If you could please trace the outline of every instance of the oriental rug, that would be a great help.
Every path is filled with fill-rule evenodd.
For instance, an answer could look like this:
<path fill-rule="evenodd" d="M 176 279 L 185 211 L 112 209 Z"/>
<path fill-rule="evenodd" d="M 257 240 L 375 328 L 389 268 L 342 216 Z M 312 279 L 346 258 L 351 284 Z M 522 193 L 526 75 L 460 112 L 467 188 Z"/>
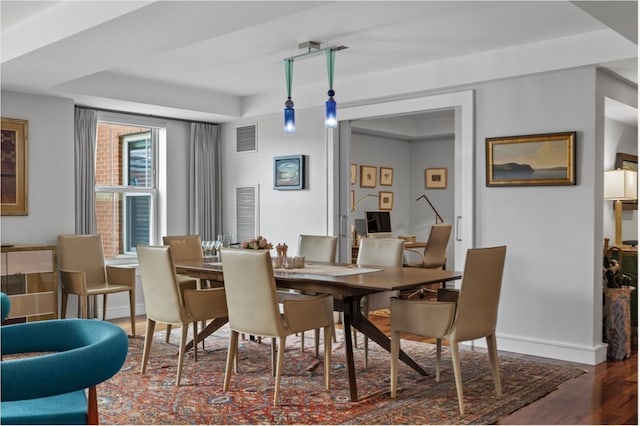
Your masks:
<path fill-rule="evenodd" d="M 206 339 L 204 352 L 199 344 L 198 361 L 194 362 L 193 351 L 186 353 L 180 387 L 175 386 L 179 330 L 173 329 L 170 344 L 165 343 L 165 331 L 157 332 L 154 338 L 146 373 L 140 374 L 143 344 L 143 337 L 130 338 L 129 354 L 121 371 L 108 381 L 98 386 L 99 411 L 101 424 L 489 424 L 551 392 L 562 383 L 583 373 L 581 369 L 564 367 L 542 362 L 534 362 L 502 354 L 499 356 L 503 393 L 501 398 L 496 396 L 486 353 L 461 349 L 461 364 L 466 416 L 460 417 L 449 350 L 444 346 L 440 382 L 435 381 L 435 345 L 403 340 L 401 347 L 428 371 L 429 376 L 422 376 L 400 363 L 398 397 L 391 400 L 389 392 L 390 354 L 374 343 L 370 344 L 368 370 L 362 368 L 363 347 L 355 349 L 359 402 L 350 402 L 341 330 L 337 330 L 339 342 L 333 344 L 331 387 L 329 391 L 324 389 L 322 356 L 317 360 L 313 355 L 313 333 L 306 333 L 305 352 L 301 352 L 299 336 L 288 337 L 279 406 L 272 406 L 274 381 L 270 368 L 270 339 L 240 341 L 238 373 L 232 376 L 228 393 L 222 391 L 229 329 L 225 326 Z"/>

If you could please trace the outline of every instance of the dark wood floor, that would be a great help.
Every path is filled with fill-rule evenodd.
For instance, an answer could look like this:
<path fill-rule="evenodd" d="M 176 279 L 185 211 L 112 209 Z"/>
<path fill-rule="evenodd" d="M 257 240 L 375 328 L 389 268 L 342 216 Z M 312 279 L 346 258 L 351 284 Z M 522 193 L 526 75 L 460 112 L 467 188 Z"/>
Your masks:
<path fill-rule="evenodd" d="M 496 424 L 567 424 L 638 425 L 638 383 L 637 379 L 638 363 L 637 351 L 634 350 L 631 357 L 625 360 L 609 361 L 593 366 L 546 359 L 525 355 L 507 354 L 511 356 L 517 356 L 527 359 L 554 363 L 559 365 L 576 366 L 585 369 L 587 373 L 562 384 L 558 389 L 529 405 L 499 420 Z M 390 319 L 386 317 L 373 316 L 372 320 L 384 333 L 389 333 Z M 137 335 L 143 335 L 145 328 L 145 316 L 138 316 L 136 320 Z M 128 318 L 113 320 L 130 334 L 130 324 Z M 161 329 L 159 323 L 156 330 Z"/>

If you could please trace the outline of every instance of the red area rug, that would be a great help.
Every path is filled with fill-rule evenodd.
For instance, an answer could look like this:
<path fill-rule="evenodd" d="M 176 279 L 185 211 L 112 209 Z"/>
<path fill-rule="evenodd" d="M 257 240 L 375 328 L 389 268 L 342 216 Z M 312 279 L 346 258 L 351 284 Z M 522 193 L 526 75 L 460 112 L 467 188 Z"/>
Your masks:
<path fill-rule="evenodd" d="M 118 374 L 98 387 L 100 422 L 104 424 L 489 424 L 556 389 L 563 382 L 582 374 L 583 370 L 527 361 L 503 355 L 499 357 L 503 391 L 502 399 L 496 396 L 486 353 L 461 350 L 461 358 L 466 415 L 459 415 L 453 372 L 448 350 L 444 348 L 440 383 L 435 382 L 435 345 L 402 340 L 402 348 L 430 373 L 424 378 L 401 362 L 398 399 L 391 399 L 389 395 L 389 354 L 374 343 L 370 344 L 369 369 L 362 370 L 362 348 L 355 349 L 359 402 L 350 402 L 341 330 L 337 330 L 338 342 L 333 345 L 331 390 L 325 390 L 323 384 L 323 360 L 314 358 L 312 333 L 307 333 L 305 352 L 301 353 L 299 337 L 292 336 L 288 339 L 279 405 L 272 406 L 274 380 L 270 371 L 270 339 L 263 340 L 261 344 L 247 340 L 240 342 L 239 373 L 233 375 L 228 393 L 222 391 L 228 331 L 224 328 L 207 338 L 205 351 L 199 346 L 198 361 L 194 362 L 192 350 L 186 355 L 181 386 L 175 387 L 179 330 L 173 330 L 171 344 L 164 343 L 165 332 L 156 332 L 146 373 L 140 374 L 143 338 L 130 338 L 130 350 L 124 366 Z"/>

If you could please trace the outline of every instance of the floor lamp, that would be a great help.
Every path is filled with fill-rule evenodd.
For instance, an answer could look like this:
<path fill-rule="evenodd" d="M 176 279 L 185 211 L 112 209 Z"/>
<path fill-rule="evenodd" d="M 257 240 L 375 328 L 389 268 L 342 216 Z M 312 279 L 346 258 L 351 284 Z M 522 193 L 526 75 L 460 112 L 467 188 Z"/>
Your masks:
<path fill-rule="evenodd" d="M 622 243 L 622 201 L 637 199 L 637 171 L 621 169 L 605 171 L 604 178 L 604 200 L 614 200 L 615 228 L 615 245 L 620 247 Z"/>

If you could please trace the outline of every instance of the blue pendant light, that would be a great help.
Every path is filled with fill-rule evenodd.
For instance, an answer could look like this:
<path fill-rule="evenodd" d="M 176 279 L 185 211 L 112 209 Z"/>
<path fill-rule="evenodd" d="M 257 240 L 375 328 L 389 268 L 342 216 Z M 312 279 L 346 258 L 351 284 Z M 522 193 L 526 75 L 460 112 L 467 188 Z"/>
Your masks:
<path fill-rule="evenodd" d="M 291 97 L 292 81 L 293 63 L 293 59 L 287 59 L 285 62 L 285 72 L 287 91 L 287 99 L 285 103 L 284 116 L 284 133 L 295 133 L 295 115 L 294 104 Z"/>
<path fill-rule="evenodd" d="M 335 57 L 336 50 L 332 49 L 328 49 L 326 52 L 326 58 L 328 75 L 329 85 L 328 95 L 329 97 L 325 104 L 326 105 L 325 120 L 325 126 L 329 128 L 337 128 L 337 106 L 333 96 L 335 95 L 335 91 L 333 89 L 333 81 Z"/>

